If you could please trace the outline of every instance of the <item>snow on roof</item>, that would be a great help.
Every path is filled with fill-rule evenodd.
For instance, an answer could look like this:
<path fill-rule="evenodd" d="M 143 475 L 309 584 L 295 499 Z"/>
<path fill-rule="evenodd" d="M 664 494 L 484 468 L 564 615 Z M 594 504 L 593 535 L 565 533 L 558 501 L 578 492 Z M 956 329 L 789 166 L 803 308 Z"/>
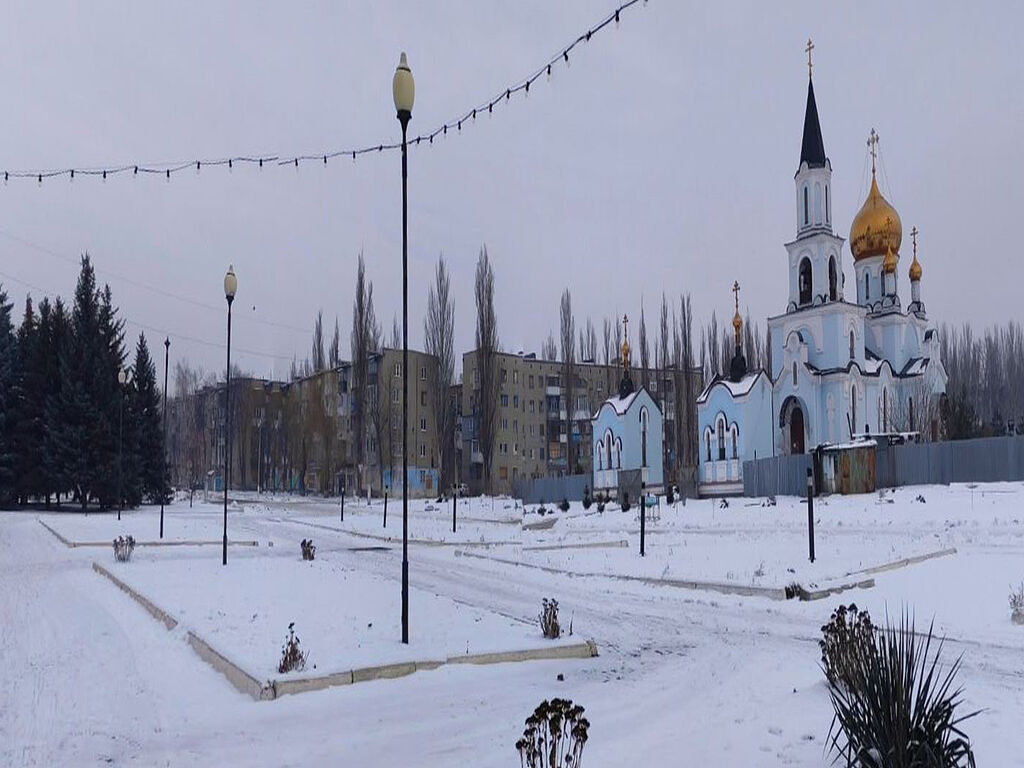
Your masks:
<path fill-rule="evenodd" d="M 907 363 L 901 373 L 902 376 L 911 376 L 923 374 L 929 362 L 929 358 L 912 358 Z"/>
<path fill-rule="evenodd" d="M 602 408 L 606 405 L 611 405 L 619 416 L 624 415 L 627 411 L 639 393 L 640 389 L 635 390 L 625 398 L 621 398 L 617 396 L 609 398 L 602 404 Z M 596 418 L 597 414 L 593 417 Z"/>
<path fill-rule="evenodd" d="M 856 438 L 854 440 L 847 442 L 835 444 L 826 443 L 822 444 L 821 449 L 828 451 L 836 451 L 847 450 L 870 447 L 877 447 L 876 441 L 872 439 Z"/>
<path fill-rule="evenodd" d="M 866 374 L 877 374 L 885 361 L 877 358 L 866 358 L 864 369 Z"/>
<path fill-rule="evenodd" d="M 698 402 L 703 402 L 707 397 L 713 387 L 720 385 L 725 386 L 733 397 L 740 397 L 749 394 L 758 378 L 762 375 L 763 371 L 759 370 L 758 371 L 746 374 L 740 381 L 734 382 L 727 378 L 721 377 L 714 380 L 708 385 L 698 398 Z"/>

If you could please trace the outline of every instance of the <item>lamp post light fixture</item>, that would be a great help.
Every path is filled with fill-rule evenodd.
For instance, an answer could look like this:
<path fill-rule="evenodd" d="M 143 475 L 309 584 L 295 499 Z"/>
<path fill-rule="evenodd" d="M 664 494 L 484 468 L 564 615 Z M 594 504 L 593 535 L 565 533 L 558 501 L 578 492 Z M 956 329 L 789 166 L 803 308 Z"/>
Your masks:
<path fill-rule="evenodd" d="M 165 337 L 165 374 L 163 394 L 163 420 L 162 447 L 163 451 L 162 464 L 163 470 L 161 482 L 161 491 L 160 525 L 159 536 L 162 540 L 164 529 L 164 518 L 165 488 L 164 483 L 167 478 L 167 457 L 166 446 L 167 424 L 167 407 L 168 391 L 167 389 L 168 379 L 169 348 L 170 344 L 169 337 Z"/>
<path fill-rule="evenodd" d="M 123 505 L 123 414 L 125 394 L 125 387 L 128 377 L 125 369 L 121 367 L 118 373 L 119 391 L 120 397 L 119 420 L 118 464 L 118 519 L 120 522 Z"/>
<path fill-rule="evenodd" d="M 237 280 L 232 264 L 225 275 L 223 286 L 228 309 L 227 316 L 227 356 L 225 400 L 225 463 L 223 509 L 223 532 L 222 565 L 227 565 L 227 519 L 228 491 L 230 476 L 231 425 L 230 408 L 230 381 L 231 377 L 230 358 L 231 326 L 231 307 L 237 288 Z"/>
<path fill-rule="evenodd" d="M 402 446 L 403 450 L 402 465 L 403 472 L 402 483 L 403 533 L 402 564 L 402 644 L 408 644 L 408 454 L 408 286 L 407 177 L 407 127 L 411 117 L 415 94 L 414 79 L 408 64 L 406 54 L 402 52 L 393 79 L 393 96 L 396 113 L 402 129 L 402 287 L 403 343 L 402 373 L 403 383 L 402 418 Z"/>

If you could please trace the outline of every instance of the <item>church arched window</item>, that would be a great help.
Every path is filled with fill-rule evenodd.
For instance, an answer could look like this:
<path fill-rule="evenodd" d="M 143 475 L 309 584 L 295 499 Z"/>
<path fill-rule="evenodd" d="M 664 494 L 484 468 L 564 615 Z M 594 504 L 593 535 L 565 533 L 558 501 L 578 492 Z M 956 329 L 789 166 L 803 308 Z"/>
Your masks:
<path fill-rule="evenodd" d="M 731 442 L 731 459 L 737 459 L 738 449 L 737 442 L 738 444 L 738 430 L 735 423 L 730 430 Z"/>
<path fill-rule="evenodd" d="M 710 429 L 706 429 L 705 433 L 706 453 L 706 461 L 709 462 L 711 461 L 711 434 Z"/>
<path fill-rule="evenodd" d="M 881 432 L 888 432 L 888 427 L 887 390 L 883 388 L 882 395 L 882 417 Z"/>
<path fill-rule="evenodd" d="M 717 438 L 718 460 L 721 461 L 725 460 L 726 456 L 724 426 L 724 419 L 720 419 L 717 423 Z"/>
<path fill-rule="evenodd" d="M 601 471 L 603 468 L 603 463 L 602 459 L 603 453 L 603 444 L 598 442 L 596 453 L 596 465 L 597 471 Z"/>
<path fill-rule="evenodd" d="M 851 429 L 855 432 L 857 428 L 857 414 L 856 410 L 857 400 L 857 394 L 856 385 L 852 383 L 851 388 Z"/>
<path fill-rule="evenodd" d="M 814 220 L 815 224 L 820 225 L 822 222 L 822 194 L 821 185 L 820 182 L 815 184 L 814 193 Z"/>
<path fill-rule="evenodd" d="M 830 224 L 830 210 L 829 187 L 826 183 L 825 188 L 825 210 L 826 222 Z"/>
<path fill-rule="evenodd" d="M 648 432 L 648 412 L 646 408 L 642 408 L 640 412 L 641 440 L 641 467 L 647 467 L 647 454 Z"/>
<path fill-rule="evenodd" d="M 853 329 L 849 333 L 849 356 L 850 360 L 855 360 L 855 335 Z"/>
<path fill-rule="evenodd" d="M 622 449 L 621 442 L 621 438 L 617 438 L 616 443 L 617 468 L 621 470 L 621 455 Z"/>
<path fill-rule="evenodd" d="M 831 301 L 837 301 L 837 269 L 835 257 L 833 254 L 829 261 L 829 297 Z"/>
<path fill-rule="evenodd" d="M 607 468 L 612 469 L 612 436 L 610 431 L 607 431 L 605 437 L 605 452 L 607 459 Z"/>
<path fill-rule="evenodd" d="M 865 270 L 864 291 L 864 298 L 866 303 L 870 300 L 869 281 L 869 273 Z"/>
<path fill-rule="evenodd" d="M 799 297 L 799 303 L 802 305 L 809 304 L 812 299 L 812 266 L 809 258 L 805 257 L 800 262 L 798 277 Z"/>
<path fill-rule="evenodd" d="M 794 387 L 798 386 L 798 376 L 797 363 L 794 361 L 792 364 L 792 383 Z"/>
<path fill-rule="evenodd" d="M 909 426 L 909 431 L 914 431 L 914 405 L 912 396 L 908 398 L 908 404 Z"/>
<path fill-rule="evenodd" d="M 807 226 L 809 223 L 809 191 L 807 186 L 805 185 L 803 189 L 803 211 L 804 215 L 803 220 L 804 226 Z"/>

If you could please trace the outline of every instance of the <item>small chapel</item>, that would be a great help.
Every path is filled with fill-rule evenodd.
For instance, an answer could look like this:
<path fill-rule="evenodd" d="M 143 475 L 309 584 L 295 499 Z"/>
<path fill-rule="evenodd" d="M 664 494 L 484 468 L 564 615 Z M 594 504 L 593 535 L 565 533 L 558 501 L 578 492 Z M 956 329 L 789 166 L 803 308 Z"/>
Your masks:
<path fill-rule="evenodd" d="M 849 227 L 849 246 L 853 261 L 854 285 L 847 294 L 842 237 L 834 232 L 831 202 L 832 167 L 825 150 L 811 75 L 812 42 L 808 41 L 808 86 L 799 163 L 795 176 L 796 235 L 785 247 L 789 290 L 784 313 L 768 318 L 769 370 L 749 370 L 742 354 L 738 286 L 734 283 L 736 351 L 728 374 L 710 381 L 698 398 L 698 491 L 702 496 L 742 493 L 742 463 L 758 458 L 805 453 L 820 445 L 834 445 L 873 435 L 908 434 L 934 440 L 939 438 L 938 401 L 945 394 L 947 375 L 939 356 L 939 338 L 929 322 L 921 292 L 923 270 L 918 255 L 916 227 L 911 230 L 912 260 L 906 272 L 910 288 L 910 301 L 904 306 L 899 284 L 903 230 L 899 213 L 880 192 L 876 174 L 878 135 L 873 128 L 867 143 L 871 158 L 871 181 L 867 197 Z"/>
<path fill-rule="evenodd" d="M 630 373 L 630 347 L 628 341 L 628 317 L 623 317 L 625 332 L 621 351 L 622 375 L 617 395 L 606 399 L 591 420 L 593 481 L 593 493 L 615 494 L 619 487 L 619 471 L 639 469 L 642 483 L 651 491 L 660 491 L 663 486 L 663 416 L 656 402 L 644 387 L 635 388 Z"/>

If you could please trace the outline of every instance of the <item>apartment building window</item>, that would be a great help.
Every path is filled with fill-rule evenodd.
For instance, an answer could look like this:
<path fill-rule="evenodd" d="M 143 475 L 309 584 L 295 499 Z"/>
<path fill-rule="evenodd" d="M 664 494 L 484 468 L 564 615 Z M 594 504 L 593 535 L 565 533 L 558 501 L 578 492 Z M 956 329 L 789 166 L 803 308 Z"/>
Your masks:
<path fill-rule="evenodd" d="M 518 443 L 513 443 L 513 455 L 518 455 Z"/>
<path fill-rule="evenodd" d="M 532 460 L 534 459 L 534 454 L 535 452 L 533 448 L 529 448 L 529 459 Z"/>
<path fill-rule="evenodd" d="M 545 450 L 542 446 L 539 450 L 539 458 L 542 460 L 546 459 L 545 458 Z"/>
<path fill-rule="evenodd" d="M 543 423 L 539 425 L 539 433 L 541 437 L 544 437 L 545 433 L 545 426 Z"/>
<path fill-rule="evenodd" d="M 519 399 L 518 395 L 514 395 L 513 398 L 513 407 L 518 408 L 519 404 Z"/>
<path fill-rule="evenodd" d="M 427 376 L 426 375 L 426 366 L 421 366 L 420 369 L 420 380 L 422 381 L 426 381 Z"/>
<path fill-rule="evenodd" d="M 535 413 L 535 401 L 530 399 L 529 404 L 529 409 L 530 413 Z"/>
<path fill-rule="evenodd" d="M 513 384 L 518 384 L 518 371 L 514 369 L 513 374 Z"/>
<path fill-rule="evenodd" d="M 400 389 L 394 388 L 392 392 L 392 402 L 396 404 L 400 402 Z"/>
<path fill-rule="evenodd" d="M 501 383 L 504 383 L 503 384 L 507 382 L 507 369 L 502 367 L 501 372 Z"/>
<path fill-rule="evenodd" d="M 508 480 L 508 468 L 505 466 L 501 466 L 499 469 L 499 476 L 501 480 Z"/>
<path fill-rule="evenodd" d="M 427 431 L 427 419 L 425 418 L 421 418 L 420 421 L 420 429 L 423 433 Z"/>
<path fill-rule="evenodd" d="M 426 398 L 427 400 L 427 395 L 426 391 L 421 391 L 420 395 L 421 395 L 420 399 L 421 405 L 425 407 L 427 405 Z"/>
<path fill-rule="evenodd" d="M 395 363 L 394 368 L 394 376 L 399 377 L 402 375 L 402 368 L 401 363 Z"/>
<path fill-rule="evenodd" d="M 513 432 L 517 434 L 518 434 L 518 420 L 514 418 L 513 423 Z"/>
<path fill-rule="evenodd" d="M 534 377 L 531 373 L 528 378 L 528 385 L 530 389 L 534 389 Z"/>
<path fill-rule="evenodd" d="M 535 426 L 534 424 L 530 424 L 529 431 L 529 432 L 532 437 L 535 433 Z"/>
<path fill-rule="evenodd" d="M 650 382 L 651 393 L 657 393 L 657 380 L 655 379 L 651 379 Z"/>
<path fill-rule="evenodd" d="M 596 391 L 598 395 L 601 395 L 603 391 L 603 384 L 600 380 L 596 384 Z"/>
<path fill-rule="evenodd" d="M 501 421 L 501 429 L 507 431 L 508 429 L 508 419 L 506 418 L 502 418 Z"/>
<path fill-rule="evenodd" d="M 419 455 L 421 458 L 425 458 L 426 454 L 426 446 L 422 444 L 419 447 Z"/>
<path fill-rule="evenodd" d="M 479 369 L 473 369 L 473 383 L 474 387 L 479 387 L 480 383 L 480 374 Z"/>
<path fill-rule="evenodd" d="M 507 394 L 500 394 L 500 403 L 501 407 L 508 407 L 509 399 Z"/>

